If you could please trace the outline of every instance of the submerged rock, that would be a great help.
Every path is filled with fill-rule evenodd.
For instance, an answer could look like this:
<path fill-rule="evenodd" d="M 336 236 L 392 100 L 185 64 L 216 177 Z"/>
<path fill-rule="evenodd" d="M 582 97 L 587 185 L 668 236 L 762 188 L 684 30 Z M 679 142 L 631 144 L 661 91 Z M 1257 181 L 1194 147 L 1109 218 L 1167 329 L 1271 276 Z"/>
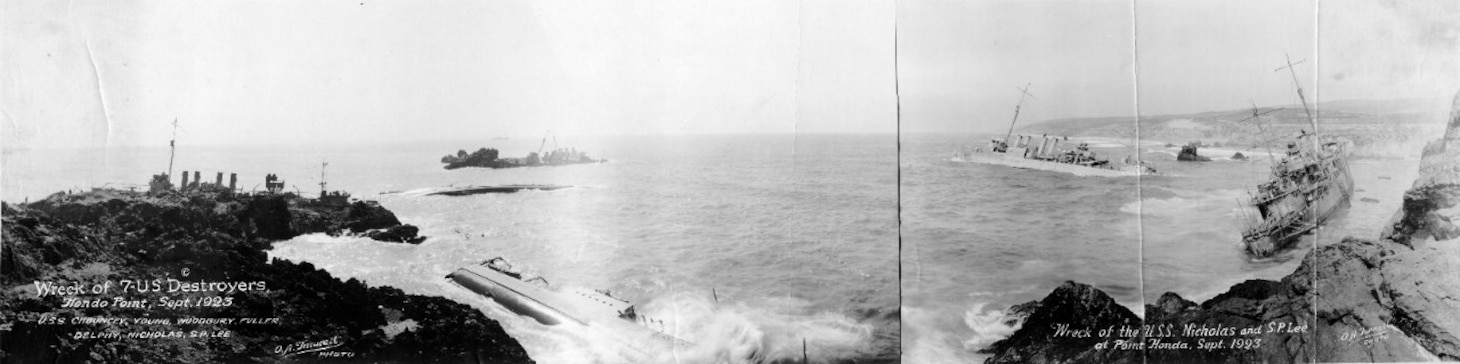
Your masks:
<path fill-rule="evenodd" d="M 387 229 L 370 231 L 365 233 L 365 236 L 378 241 L 406 243 L 411 244 L 419 244 L 427 238 L 417 236 L 419 229 L 411 225 L 399 225 Z"/>

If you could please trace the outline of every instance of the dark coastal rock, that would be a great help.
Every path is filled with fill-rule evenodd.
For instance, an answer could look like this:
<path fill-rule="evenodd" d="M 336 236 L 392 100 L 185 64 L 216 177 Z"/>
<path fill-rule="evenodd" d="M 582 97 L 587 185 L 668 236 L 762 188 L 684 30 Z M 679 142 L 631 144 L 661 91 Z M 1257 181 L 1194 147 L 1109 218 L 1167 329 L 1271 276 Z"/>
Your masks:
<path fill-rule="evenodd" d="M 1166 292 L 1158 300 L 1155 306 L 1156 310 L 1152 310 L 1148 309 L 1148 311 L 1154 311 L 1163 315 L 1173 315 L 1181 313 L 1197 305 L 1196 303 L 1187 300 L 1172 292 Z"/>
<path fill-rule="evenodd" d="M 1249 158 L 1240 152 L 1237 152 L 1230 158 L 1233 160 L 1246 160 Z"/>
<path fill-rule="evenodd" d="M 1005 320 L 1003 324 L 1010 327 L 1015 327 L 1022 326 L 1029 316 L 1040 307 L 1040 301 L 1031 301 L 1026 303 L 1012 306 L 1005 311 Z"/>
<path fill-rule="evenodd" d="M 1445 241 L 1451 240 L 1460 235 L 1460 231 L 1454 224 L 1454 219 L 1460 219 L 1460 178 L 1460 94 L 1457 94 L 1445 137 L 1426 145 L 1421 159 L 1418 176 L 1411 189 L 1405 193 L 1401 210 L 1384 234 L 1385 238 L 1409 245 L 1414 241 L 1432 240 Z"/>
<path fill-rule="evenodd" d="M 1113 326 L 1138 325 L 1140 320 L 1137 316 L 1118 304 L 1103 292 L 1088 285 L 1067 281 L 1040 302 L 1015 335 L 992 344 L 983 352 L 995 354 L 987 363 L 1057 363 L 1080 362 L 1139 362 L 1140 356 L 1139 351 L 1102 351 L 1090 349 L 1094 344 L 1106 340 L 1096 335 L 1096 331 Z M 1062 328 L 1071 334 L 1060 334 Z"/>
<path fill-rule="evenodd" d="M 366 202 L 358 201 L 351 204 L 349 207 L 345 225 L 351 232 L 359 233 L 367 230 L 388 228 L 402 224 L 394 214 L 394 213 L 382 207 L 377 203 L 373 201 Z"/>
<path fill-rule="evenodd" d="M 411 225 L 400 225 L 382 230 L 374 230 L 366 232 L 365 236 L 378 241 L 406 243 L 411 244 L 419 244 L 427 238 L 417 236 L 419 229 Z"/>
<path fill-rule="evenodd" d="M 379 205 L 333 205 L 292 195 L 251 195 L 209 192 L 169 193 L 157 196 L 114 190 L 57 194 L 35 203 L 0 206 L 4 241 L 0 246 L 0 281 L 8 289 L 0 290 L 0 311 L 10 326 L 0 356 L 6 362 L 166 362 L 189 363 L 236 362 L 458 362 L 531 363 L 522 347 L 476 308 L 443 298 L 410 295 L 390 287 L 370 287 L 355 279 L 341 280 L 309 264 L 269 259 L 266 251 L 274 241 L 356 224 L 396 231 L 392 239 L 414 235 L 414 227 L 382 224 L 395 217 L 375 210 Z M 38 297 L 30 287 L 34 281 L 95 283 L 125 279 L 169 279 L 214 282 L 266 282 L 267 291 L 232 293 L 230 305 L 175 310 L 110 307 L 80 308 L 62 307 L 59 296 Z M 78 316 L 175 319 L 185 317 L 280 318 L 278 324 L 154 325 L 157 330 L 227 330 L 229 336 L 176 339 L 76 339 L 75 332 L 138 331 L 138 326 L 39 324 L 41 317 L 74 317 Z M 320 340 L 337 340 L 342 345 L 334 350 L 353 353 L 353 357 L 327 359 L 311 355 L 281 356 L 274 348 Z M 216 292 L 135 292 L 101 296 L 156 300 L 161 297 L 201 299 Z M 191 272 L 187 278 L 178 273 L 186 269 Z"/>
<path fill-rule="evenodd" d="M 1209 157 L 1200 156 L 1197 152 L 1198 148 L 1201 146 L 1199 142 L 1192 142 L 1182 147 L 1177 156 L 1177 161 L 1192 161 L 1201 162 L 1212 161 Z"/>

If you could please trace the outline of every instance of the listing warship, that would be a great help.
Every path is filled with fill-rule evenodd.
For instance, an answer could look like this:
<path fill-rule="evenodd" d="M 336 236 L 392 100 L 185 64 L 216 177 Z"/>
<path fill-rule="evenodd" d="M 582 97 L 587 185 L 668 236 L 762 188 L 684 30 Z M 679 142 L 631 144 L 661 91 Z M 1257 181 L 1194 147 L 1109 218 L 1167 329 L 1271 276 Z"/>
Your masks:
<path fill-rule="evenodd" d="M 1016 136 L 1012 132 L 1025 96 L 1030 96 L 1027 85 L 1021 90 L 1021 98 L 1014 111 L 1014 116 L 1008 133 L 1005 138 L 990 139 L 987 149 L 978 146 L 971 151 L 956 151 L 950 161 L 992 164 L 1027 169 L 1034 169 L 1070 173 L 1078 175 L 1103 176 L 1112 177 L 1150 175 L 1156 174 L 1155 170 L 1128 156 L 1123 161 L 1116 163 L 1101 158 L 1090 148 L 1088 143 L 1079 142 L 1073 150 L 1062 149 L 1060 144 L 1070 138 L 1046 135 L 1040 136 L 1037 143 L 1034 135 L 1017 135 L 1018 139 L 1010 143 L 1010 139 Z"/>
<path fill-rule="evenodd" d="M 527 156 L 520 158 L 499 158 L 499 151 L 494 148 L 482 148 L 469 154 L 464 150 L 460 150 L 455 154 L 449 154 L 442 157 L 439 162 L 445 163 L 444 169 L 450 170 L 468 167 L 490 168 L 495 169 L 525 167 L 550 166 L 597 163 L 607 163 L 608 159 L 591 157 L 584 151 L 580 151 L 575 148 L 558 148 L 556 138 L 550 131 L 543 138 L 538 150 L 534 152 L 529 152 Z M 545 152 L 543 150 L 550 135 L 553 139 L 555 148 Z"/>
<path fill-rule="evenodd" d="M 1256 208 L 1258 216 L 1247 216 L 1247 223 L 1242 235 L 1247 251 L 1259 258 L 1264 258 L 1290 246 L 1302 235 L 1314 230 L 1340 210 L 1349 206 L 1355 185 L 1347 163 L 1347 143 L 1304 131 L 1293 141 L 1288 143 L 1286 155 L 1272 165 L 1269 180 L 1258 185 L 1255 193 L 1251 193 L 1250 204 Z M 1317 121 L 1308 109 L 1300 85 L 1296 90 L 1313 129 L 1317 131 Z M 1284 67 L 1291 71 L 1294 64 L 1289 60 L 1288 66 Z M 1296 85 L 1297 79 L 1294 71 L 1293 76 Z"/>
<path fill-rule="evenodd" d="M 524 278 L 522 273 L 516 270 L 504 258 L 499 257 L 461 268 L 446 276 L 455 283 L 467 289 L 490 298 L 515 313 L 532 318 L 542 324 L 551 326 L 574 322 L 579 325 L 631 326 L 645 330 L 655 338 L 668 342 L 677 347 L 690 347 L 692 343 L 669 334 L 665 330 L 665 322 L 635 312 L 635 306 L 627 301 L 613 296 L 606 290 L 571 289 L 554 287 L 541 277 Z"/>

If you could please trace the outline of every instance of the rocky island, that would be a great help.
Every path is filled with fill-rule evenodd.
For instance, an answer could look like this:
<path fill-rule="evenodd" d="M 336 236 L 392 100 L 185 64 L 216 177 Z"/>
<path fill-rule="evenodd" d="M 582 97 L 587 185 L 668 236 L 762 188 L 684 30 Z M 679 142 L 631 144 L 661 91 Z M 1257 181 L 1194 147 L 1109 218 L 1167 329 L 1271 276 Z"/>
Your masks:
<path fill-rule="evenodd" d="M 1235 285 L 1226 292 L 1199 304 L 1169 292 L 1144 307 L 1144 320 L 1090 285 L 1067 281 L 1043 299 L 1011 308 L 1012 323 L 1021 327 L 1009 337 L 985 348 L 989 363 L 1217 363 L 1398 362 L 1460 359 L 1460 290 L 1460 239 L 1460 229 L 1453 224 L 1460 215 L 1460 98 L 1457 94 L 1444 138 L 1428 144 L 1423 151 L 1417 180 L 1404 196 L 1403 206 L 1382 235 L 1373 239 L 1351 238 L 1310 251 L 1296 271 L 1279 280 L 1251 280 Z M 1128 335 L 1114 334 L 1109 337 L 1072 330 L 1123 327 L 1137 328 Z M 1201 347 L 1222 340 L 1223 347 Z"/>
<path fill-rule="evenodd" d="M 590 158 L 587 153 L 570 148 L 561 148 L 552 150 L 545 153 L 533 152 L 522 158 L 499 158 L 498 150 L 491 148 L 481 148 L 474 152 L 468 153 L 464 150 L 459 150 L 455 155 L 449 154 L 442 157 L 440 162 L 447 164 L 443 167 L 449 170 L 467 167 L 492 168 L 494 169 L 537 166 L 550 166 L 607 162 L 606 160 Z"/>
<path fill-rule="evenodd" d="M 496 323 L 475 308 L 440 297 L 415 296 L 387 286 L 370 286 L 355 279 L 341 280 L 312 265 L 267 258 L 271 243 L 309 233 L 356 234 L 384 241 L 420 243 L 415 227 L 401 224 L 394 214 L 373 202 L 326 201 L 276 193 L 247 194 L 206 188 L 182 192 L 145 193 L 105 189 L 52 195 L 42 200 L 20 204 L 3 203 L 3 250 L 0 255 L 0 314 L 6 326 L 0 362 L 158 362 L 181 363 L 244 362 L 451 362 L 530 363 L 525 350 Z"/>

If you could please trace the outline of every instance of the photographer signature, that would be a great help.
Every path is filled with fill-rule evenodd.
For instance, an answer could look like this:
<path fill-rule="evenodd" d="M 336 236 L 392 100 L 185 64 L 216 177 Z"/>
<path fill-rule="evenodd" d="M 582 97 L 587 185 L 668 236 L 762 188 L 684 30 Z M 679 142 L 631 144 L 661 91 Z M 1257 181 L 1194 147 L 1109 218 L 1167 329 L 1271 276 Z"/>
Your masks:
<path fill-rule="evenodd" d="M 1390 331 L 1392 331 L 1392 327 L 1386 326 L 1381 327 L 1369 328 L 1359 330 L 1346 332 L 1340 335 L 1340 341 L 1355 343 L 1361 343 L 1366 346 L 1371 345 L 1375 342 L 1386 339 Z"/>
<path fill-rule="evenodd" d="M 327 351 L 329 350 L 343 346 L 344 342 L 339 336 L 335 336 L 328 339 L 312 341 L 302 341 L 274 347 L 274 353 L 286 357 L 297 355 L 313 353 L 318 353 L 322 356 L 335 357 L 353 357 L 355 353 L 347 352 Z"/>

